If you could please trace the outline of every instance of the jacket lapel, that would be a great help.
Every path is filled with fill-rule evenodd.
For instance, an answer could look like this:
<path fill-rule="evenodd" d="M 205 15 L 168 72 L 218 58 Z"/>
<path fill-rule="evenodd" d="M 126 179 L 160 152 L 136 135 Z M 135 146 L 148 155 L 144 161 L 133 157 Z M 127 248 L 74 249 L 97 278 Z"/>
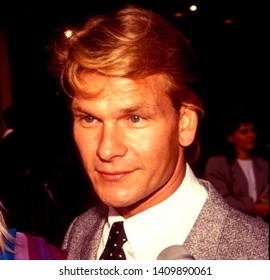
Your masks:
<path fill-rule="evenodd" d="M 224 223 L 229 211 L 227 204 L 226 205 L 221 197 L 211 185 L 210 183 L 203 180 L 199 180 L 205 187 L 208 193 L 208 197 L 203 208 L 196 221 L 184 244 L 186 251 L 196 259 L 205 259 L 203 260 L 211 259 L 217 255 L 218 248 L 220 237 L 222 233 Z"/>

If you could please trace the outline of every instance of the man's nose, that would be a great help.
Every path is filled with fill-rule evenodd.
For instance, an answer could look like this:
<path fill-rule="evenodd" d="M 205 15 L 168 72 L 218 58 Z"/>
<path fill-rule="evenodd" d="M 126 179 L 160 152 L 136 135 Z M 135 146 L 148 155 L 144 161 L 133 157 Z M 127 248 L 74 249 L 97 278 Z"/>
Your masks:
<path fill-rule="evenodd" d="M 97 150 L 97 154 L 101 160 L 109 162 L 110 161 L 114 158 L 117 157 L 122 157 L 126 154 L 127 150 L 125 143 L 125 138 L 123 130 L 115 124 L 105 124 L 104 122 L 98 141 L 99 141 Z"/>

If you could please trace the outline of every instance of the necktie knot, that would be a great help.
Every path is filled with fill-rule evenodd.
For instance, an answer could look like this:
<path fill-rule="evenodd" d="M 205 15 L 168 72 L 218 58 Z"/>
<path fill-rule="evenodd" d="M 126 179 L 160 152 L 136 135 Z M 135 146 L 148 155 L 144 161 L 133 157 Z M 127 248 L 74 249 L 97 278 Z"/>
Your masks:
<path fill-rule="evenodd" d="M 122 248 L 127 239 L 124 229 L 123 225 L 123 221 L 119 221 L 114 223 L 111 228 L 105 248 L 101 256 L 100 255 L 100 260 L 125 260 L 126 258 L 125 254 Z"/>

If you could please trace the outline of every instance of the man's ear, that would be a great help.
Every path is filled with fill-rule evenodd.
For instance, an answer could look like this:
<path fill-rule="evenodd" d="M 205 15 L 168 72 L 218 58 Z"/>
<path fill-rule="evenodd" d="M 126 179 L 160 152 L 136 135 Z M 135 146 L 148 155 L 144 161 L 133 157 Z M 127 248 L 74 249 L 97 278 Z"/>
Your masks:
<path fill-rule="evenodd" d="M 187 107 L 188 106 L 183 105 L 180 109 L 179 128 L 179 144 L 182 146 L 186 147 L 190 145 L 191 145 L 194 140 L 196 134 L 198 123 L 198 116 L 195 110 L 195 109 Z"/>

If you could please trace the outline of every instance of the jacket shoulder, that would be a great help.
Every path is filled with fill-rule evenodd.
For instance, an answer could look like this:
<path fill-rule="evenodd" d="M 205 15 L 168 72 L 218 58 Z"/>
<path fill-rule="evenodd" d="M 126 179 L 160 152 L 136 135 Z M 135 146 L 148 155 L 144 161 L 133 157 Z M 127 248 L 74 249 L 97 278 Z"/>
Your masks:
<path fill-rule="evenodd" d="M 105 204 L 100 204 L 91 208 L 74 219 L 67 231 L 64 238 L 62 246 L 62 250 L 65 250 L 67 253 L 67 259 L 90 259 L 89 254 L 93 254 L 97 250 L 102 233 L 103 227 L 106 221 L 108 214 L 108 208 Z"/>

